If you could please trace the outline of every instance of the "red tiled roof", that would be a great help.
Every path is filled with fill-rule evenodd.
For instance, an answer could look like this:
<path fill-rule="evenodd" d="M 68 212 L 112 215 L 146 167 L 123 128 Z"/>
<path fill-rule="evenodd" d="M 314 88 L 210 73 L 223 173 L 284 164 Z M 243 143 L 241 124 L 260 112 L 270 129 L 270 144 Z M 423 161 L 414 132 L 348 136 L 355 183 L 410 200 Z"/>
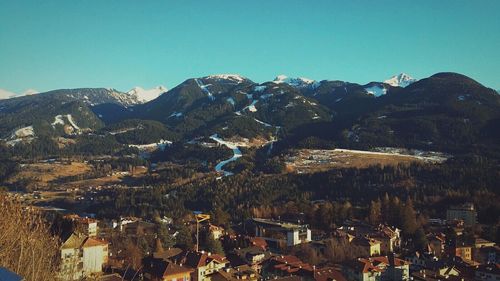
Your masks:
<path fill-rule="evenodd" d="M 332 280 L 332 279 L 336 281 L 347 281 L 347 279 L 343 276 L 341 272 L 335 269 L 330 267 L 326 267 L 326 268 L 317 269 L 315 270 L 314 279 L 317 281 L 325 281 Z"/>
<path fill-rule="evenodd" d="M 108 245 L 108 243 L 106 241 L 92 238 L 88 237 L 84 243 L 83 243 L 82 247 L 85 248 L 99 246 Z"/>
<path fill-rule="evenodd" d="M 210 254 L 203 252 L 195 252 L 191 251 L 186 253 L 186 255 L 184 259 L 184 263 L 188 266 L 193 268 L 197 268 L 205 266 L 212 261 L 215 261 L 219 263 L 224 263 L 227 261 L 225 257 L 221 255 L 215 254 L 208 255 Z"/>

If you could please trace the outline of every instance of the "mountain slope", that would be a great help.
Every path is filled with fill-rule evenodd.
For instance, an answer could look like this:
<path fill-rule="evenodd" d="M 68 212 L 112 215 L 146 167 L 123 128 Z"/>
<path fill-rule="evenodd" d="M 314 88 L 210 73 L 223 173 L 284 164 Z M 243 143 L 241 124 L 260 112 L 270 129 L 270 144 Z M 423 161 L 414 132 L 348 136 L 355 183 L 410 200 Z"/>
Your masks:
<path fill-rule="evenodd" d="M 155 99 L 168 90 L 165 87 L 160 85 L 160 86 L 150 89 L 147 90 L 140 87 L 135 87 L 127 92 L 126 94 L 132 97 L 136 100 L 141 103 L 144 103 L 152 100 Z"/>

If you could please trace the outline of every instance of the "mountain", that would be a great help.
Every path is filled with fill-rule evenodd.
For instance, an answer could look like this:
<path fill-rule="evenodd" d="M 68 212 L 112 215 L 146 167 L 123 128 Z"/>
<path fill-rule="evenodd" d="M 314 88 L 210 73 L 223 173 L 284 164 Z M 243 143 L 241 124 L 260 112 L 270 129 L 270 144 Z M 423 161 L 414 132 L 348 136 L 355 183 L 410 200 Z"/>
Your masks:
<path fill-rule="evenodd" d="M 139 103 L 136 98 L 112 89 L 98 88 L 81 88 L 79 89 L 64 89 L 51 91 L 34 95 L 19 96 L 8 99 L 0 100 L 0 137 L 10 135 L 12 131 L 21 128 L 33 126 L 35 135 L 55 135 L 74 134 L 86 131 L 91 131 L 102 127 L 103 123 L 96 114 L 92 111 L 92 107 L 103 104 L 113 104 L 122 108 Z"/>
<path fill-rule="evenodd" d="M 316 81 L 304 78 L 291 78 L 281 75 L 274 80 L 258 84 L 247 78 L 234 74 L 220 74 L 188 79 L 156 98 L 143 103 L 149 93 L 159 94 L 165 88 L 158 87 L 149 91 L 136 88 L 126 94 L 112 89 L 92 88 L 57 90 L 30 96 L 17 97 L 0 101 L 0 136 L 10 141 L 12 136 L 25 135 L 32 132 L 36 135 L 64 136 L 98 132 L 105 127 L 101 134 L 110 135 L 120 143 L 141 144 L 162 139 L 184 142 L 217 134 L 223 138 L 243 139 L 260 144 L 279 140 L 277 146 L 282 148 L 339 146 L 365 149 L 375 147 L 403 147 L 447 151 L 464 151 L 497 149 L 500 139 L 496 129 L 500 124 L 500 95 L 470 78 L 456 73 L 439 73 L 402 87 L 404 81 L 412 81 L 402 74 L 395 83 L 371 82 L 365 85 L 343 81 L 330 80 Z"/>
<path fill-rule="evenodd" d="M 135 87 L 127 92 L 126 94 L 135 98 L 138 102 L 143 103 L 150 101 L 157 98 L 158 97 L 162 94 L 168 91 L 167 90 L 164 86 L 160 86 L 150 89 L 146 90 L 140 87 Z"/>
<path fill-rule="evenodd" d="M 348 132 L 348 141 L 360 142 L 370 146 L 388 146 L 422 148 L 448 151 L 452 150 L 475 149 L 480 146 L 489 146 L 500 140 L 497 133 L 491 129 L 500 125 L 500 96 L 496 95 L 494 90 L 488 88 L 468 77 L 455 73 L 439 73 L 427 78 L 423 79 L 412 84 L 394 94 L 388 94 L 376 99 L 374 106 L 356 121 L 352 125 Z"/>
<path fill-rule="evenodd" d="M 329 110 L 302 95 L 299 90 L 286 83 L 267 82 L 260 85 L 248 79 L 238 75 L 213 75 L 204 77 L 188 79 L 165 94 L 154 100 L 143 105 L 138 105 L 133 108 L 133 113 L 127 113 L 128 118 L 152 119 L 162 122 L 172 131 L 186 138 L 201 136 L 209 136 L 215 133 L 224 137 L 241 137 L 251 139 L 259 138 L 268 140 L 275 137 L 277 128 L 290 129 L 305 123 L 327 120 L 331 118 Z"/>
<path fill-rule="evenodd" d="M 417 81 L 418 80 L 413 78 L 407 74 L 403 73 L 394 76 L 389 79 L 384 81 L 384 83 L 388 84 L 394 87 L 402 87 L 402 88 L 406 87 L 411 84 Z"/>

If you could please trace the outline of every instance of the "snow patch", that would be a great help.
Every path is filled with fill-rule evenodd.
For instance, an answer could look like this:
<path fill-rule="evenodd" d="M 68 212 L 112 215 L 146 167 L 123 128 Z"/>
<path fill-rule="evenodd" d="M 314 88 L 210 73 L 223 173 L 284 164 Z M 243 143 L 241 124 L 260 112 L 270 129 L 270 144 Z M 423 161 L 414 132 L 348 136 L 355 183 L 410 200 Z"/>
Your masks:
<path fill-rule="evenodd" d="M 309 86 L 313 86 L 313 88 L 319 87 L 319 83 L 318 83 L 314 80 L 306 78 L 301 77 L 293 78 L 288 77 L 285 75 L 279 75 L 271 82 L 278 84 L 287 84 L 293 87 L 298 87 L 300 88 Z"/>
<path fill-rule="evenodd" d="M 248 79 L 240 75 L 236 74 L 218 74 L 216 75 L 212 75 L 204 77 L 204 78 L 209 79 L 220 79 L 233 81 L 239 83 L 243 82 Z"/>
<path fill-rule="evenodd" d="M 155 99 L 165 92 L 167 92 L 167 88 L 165 88 L 165 87 L 161 85 L 151 89 L 147 89 L 147 90 L 140 87 L 135 87 L 127 92 L 128 95 L 136 97 L 139 102 L 144 103 L 152 100 Z"/>
<path fill-rule="evenodd" d="M 256 86 L 254 87 L 254 91 L 258 92 L 262 92 L 268 87 L 264 85 L 261 86 Z"/>
<path fill-rule="evenodd" d="M 54 122 L 51 123 L 51 124 L 54 129 L 57 124 L 64 125 L 65 123 L 63 119 L 63 116 L 62 115 L 58 115 L 54 117 Z"/>
<path fill-rule="evenodd" d="M 68 121 L 74 129 L 79 130 L 81 129 L 78 127 L 73 119 L 73 118 L 71 114 L 69 114 L 67 115 L 66 116 L 68 120 Z"/>
<path fill-rule="evenodd" d="M 184 114 L 181 112 L 174 112 L 167 118 L 175 117 L 179 118 L 180 117 Z"/>
<path fill-rule="evenodd" d="M 231 97 L 230 97 L 226 99 L 228 103 L 229 102 L 231 105 L 235 106 L 235 100 Z"/>
<path fill-rule="evenodd" d="M 370 94 L 371 94 L 375 96 L 375 97 L 379 97 L 386 94 L 387 92 L 387 90 L 383 87 L 376 85 L 375 85 L 371 87 L 366 87 L 365 89 L 369 95 Z"/>
<path fill-rule="evenodd" d="M 195 79 L 195 81 L 202 91 L 206 93 L 210 100 L 215 100 L 215 98 L 209 90 L 208 87 L 212 84 L 206 84 L 206 85 L 198 79 Z"/>
<path fill-rule="evenodd" d="M 217 164 L 215 168 L 216 172 L 220 173 L 222 172 L 224 176 L 228 176 L 233 175 L 233 173 L 228 171 L 223 170 L 223 167 L 227 164 L 234 161 L 243 156 L 239 148 L 236 144 L 231 142 L 225 141 L 216 134 L 213 135 L 209 138 L 220 144 L 225 146 L 229 148 L 233 151 L 233 156 L 230 158 L 222 161 Z"/>

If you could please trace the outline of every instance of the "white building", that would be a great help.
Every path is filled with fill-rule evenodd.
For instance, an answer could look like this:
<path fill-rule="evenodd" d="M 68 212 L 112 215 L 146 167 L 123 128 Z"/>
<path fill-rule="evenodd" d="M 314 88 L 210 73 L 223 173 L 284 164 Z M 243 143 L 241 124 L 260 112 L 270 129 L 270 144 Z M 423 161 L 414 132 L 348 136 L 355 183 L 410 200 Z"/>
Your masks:
<path fill-rule="evenodd" d="M 83 277 L 102 272 L 103 267 L 108 261 L 108 244 L 107 242 L 86 236 L 73 233 L 63 244 L 61 247 L 61 265 L 60 274 L 62 279 L 67 280 L 77 280 Z"/>
<path fill-rule="evenodd" d="M 255 227 L 255 237 L 261 237 L 272 245 L 273 243 L 275 247 L 287 246 L 291 246 L 303 243 L 307 243 L 311 241 L 311 231 L 307 225 L 303 225 L 295 224 L 287 222 L 282 222 L 266 219 L 254 218 L 253 223 Z"/>

